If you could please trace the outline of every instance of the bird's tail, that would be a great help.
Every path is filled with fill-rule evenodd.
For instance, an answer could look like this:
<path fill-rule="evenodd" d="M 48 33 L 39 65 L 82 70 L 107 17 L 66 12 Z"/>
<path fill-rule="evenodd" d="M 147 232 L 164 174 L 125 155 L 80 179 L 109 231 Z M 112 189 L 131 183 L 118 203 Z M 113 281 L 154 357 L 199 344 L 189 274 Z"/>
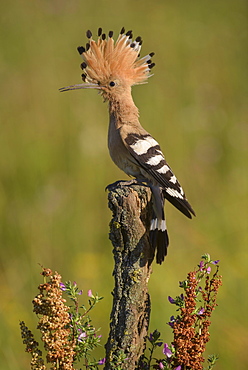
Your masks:
<path fill-rule="evenodd" d="M 167 253 L 167 249 L 169 244 L 169 239 L 166 224 L 164 209 L 164 198 L 163 193 L 159 187 L 152 187 L 153 197 L 153 215 L 150 226 L 150 240 L 151 246 L 156 254 L 156 262 L 161 265 Z"/>

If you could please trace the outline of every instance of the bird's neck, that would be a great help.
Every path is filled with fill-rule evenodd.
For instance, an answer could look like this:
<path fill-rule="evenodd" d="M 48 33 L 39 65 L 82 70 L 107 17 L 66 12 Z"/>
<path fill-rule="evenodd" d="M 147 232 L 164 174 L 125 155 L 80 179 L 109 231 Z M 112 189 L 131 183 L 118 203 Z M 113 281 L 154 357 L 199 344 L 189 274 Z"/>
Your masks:
<path fill-rule="evenodd" d="M 115 123 L 116 128 L 120 128 L 122 126 L 126 124 L 129 125 L 139 125 L 139 112 L 133 101 L 131 94 L 129 94 L 124 96 L 122 97 L 124 98 L 112 99 L 109 102 L 109 111 L 110 117 Z"/>

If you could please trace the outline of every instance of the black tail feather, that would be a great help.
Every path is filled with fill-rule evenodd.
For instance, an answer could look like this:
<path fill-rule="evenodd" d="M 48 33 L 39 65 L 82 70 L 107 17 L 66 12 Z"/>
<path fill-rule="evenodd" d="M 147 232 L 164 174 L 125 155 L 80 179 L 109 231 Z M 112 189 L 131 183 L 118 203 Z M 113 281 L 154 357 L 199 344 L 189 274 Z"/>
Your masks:
<path fill-rule="evenodd" d="M 168 230 L 164 231 L 158 230 L 157 235 L 158 233 L 157 240 L 157 246 L 156 261 L 158 264 L 162 264 L 167 254 L 167 250 L 169 243 L 169 239 L 167 231 Z"/>
<path fill-rule="evenodd" d="M 196 215 L 193 209 L 189 203 L 186 199 L 181 200 L 183 199 L 173 197 L 166 193 L 167 192 L 163 190 L 163 194 L 166 199 L 172 204 L 187 217 L 191 219 L 193 214 L 195 217 Z"/>
<path fill-rule="evenodd" d="M 162 228 L 164 229 L 158 229 L 158 224 L 159 223 L 155 222 L 156 218 L 154 211 L 153 213 L 153 218 L 151 224 L 151 228 L 149 236 L 150 242 L 151 247 L 153 251 L 153 255 L 155 255 L 155 250 L 156 252 L 156 261 L 158 264 L 162 264 L 167 254 L 168 244 L 169 246 L 169 240 L 168 233 L 166 227 Z M 163 220 L 165 220 L 164 215 L 164 210 L 163 213 Z"/>
<path fill-rule="evenodd" d="M 150 243 L 152 248 L 155 254 L 155 249 L 156 251 L 156 263 L 161 264 L 164 260 L 167 254 L 167 251 L 169 243 L 169 239 L 167 231 L 163 231 L 156 229 L 150 231 Z"/>

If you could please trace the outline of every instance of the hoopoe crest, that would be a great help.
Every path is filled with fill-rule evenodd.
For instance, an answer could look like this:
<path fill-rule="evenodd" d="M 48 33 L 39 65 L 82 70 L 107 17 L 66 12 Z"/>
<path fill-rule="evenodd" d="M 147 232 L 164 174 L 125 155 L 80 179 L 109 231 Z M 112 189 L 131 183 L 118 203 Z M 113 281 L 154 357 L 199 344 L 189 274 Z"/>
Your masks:
<path fill-rule="evenodd" d="M 153 215 L 150 227 L 150 240 L 153 251 L 157 250 L 156 261 L 161 264 L 166 256 L 169 242 L 164 211 L 165 198 L 190 219 L 195 213 L 187 200 L 184 192 L 176 177 L 166 161 L 158 143 L 140 124 L 138 110 L 133 101 L 131 91 L 131 86 L 145 83 L 151 75 L 150 71 L 155 65 L 151 59 L 155 53 L 148 54 L 141 58 L 140 53 L 142 42 L 141 36 L 133 40 L 132 31 L 125 32 L 123 27 L 115 43 L 112 30 L 107 35 L 99 28 L 97 41 L 93 40 L 91 30 L 86 32 L 88 41 L 85 47 L 78 47 L 78 51 L 83 59 L 81 66 L 83 70 L 82 79 L 84 83 L 63 88 L 59 91 L 93 88 L 98 90 L 105 100 L 109 101 L 109 110 L 110 118 L 108 134 L 108 146 L 111 158 L 117 166 L 127 174 L 139 181 L 146 182 L 151 188 L 153 196 Z"/>
<path fill-rule="evenodd" d="M 86 84 L 80 84 L 61 89 L 61 91 L 86 88 L 95 88 L 100 90 L 104 98 L 108 99 L 125 92 L 128 87 L 143 83 L 151 76 L 150 71 L 155 65 L 151 60 L 154 53 L 151 53 L 142 58 L 139 58 L 139 53 L 141 49 L 142 41 L 141 37 L 137 37 L 133 42 L 132 37 L 132 31 L 125 32 L 123 27 L 116 42 L 113 39 L 113 31 L 108 32 L 108 37 L 103 33 L 101 28 L 98 29 L 98 41 L 93 40 L 91 31 L 88 30 L 86 34 L 89 40 L 85 47 L 82 46 L 78 47 L 78 51 L 84 60 L 80 67 L 83 69 L 82 79 Z"/>

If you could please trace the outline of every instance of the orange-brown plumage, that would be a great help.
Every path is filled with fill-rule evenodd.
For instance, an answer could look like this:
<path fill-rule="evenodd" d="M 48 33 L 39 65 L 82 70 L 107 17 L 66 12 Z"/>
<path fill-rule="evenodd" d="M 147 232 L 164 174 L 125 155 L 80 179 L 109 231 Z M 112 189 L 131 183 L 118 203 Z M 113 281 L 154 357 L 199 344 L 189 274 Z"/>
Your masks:
<path fill-rule="evenodd" d="M 93 88 L 98 90 L 105 100 L 109 100 L 109 112 L 110 118 L 108 136 L 108 146 L 110 155 L 115 164 L 128 175 L 133 177 L 140 181 L 148 183 L 152 190 L 153 196 L 153 207 L 154 213 L 150 227 L 150 239 L 153 250 L 157 249 L 156 261 L 161 264 L 166 256 L 169 242 L 163 208 L 165 199 L 169 201 L 185 215 L 190 218 L 195 214 L 187 200 L 184 191 L 166 161 L 158 143 L 140 124 L 138 109 L 133 102 L 131 91 L 133 85 L 145 83 L 147 79 L 151 76 L 150 71 L 155 64 L 150 60 L 155 53 L 151 53 L 141 58 L 139 57 L 142 41 L 140 36 L 133 40 L 132 31 L 125 32 L 123 27 L 115 43 L 113 39 L 113 31 L 109 32 L 108 36 L 102 33 L 102 29 L 98 30 L 98 41 L 93 40 L 91 31 L 87 31 L 86 35 L 89 40 L 85 47 L 81 46 L 77 48 L 84 61 L 81 65 L 83 72 L 82 78 L 85 83 L 66 87 L 59 90 L 62 91 Z"/>
<path fill-rule="evenodd" d="M 81 47 L 83 51 L 81 54 L 86 65 L 83 65 L 85 83 L 93 83 L 104 84 L 111 79 L 118 79 L 123 81 L 130 86 L 145 82 L 150 75 L 150 69 L 155 65 L 150 61 L 151 57 L 154 53 L 148 55 L 140 59 L 139 54 L 142 42 L 140 37 L 137 37 L 133 42 L 131 38 L 132 35 L 130 31 L 125 34 L 123 29 L 115 43 L 112 36 L 108 36 L 107 38 L 99 36 L 97 41 L 92 40 L 91 32 L 87 35 L 91 36 L 89 40 L 89 47 L 85 49 Z M 112 35 L 112 32 L 108 34 Z"/>

